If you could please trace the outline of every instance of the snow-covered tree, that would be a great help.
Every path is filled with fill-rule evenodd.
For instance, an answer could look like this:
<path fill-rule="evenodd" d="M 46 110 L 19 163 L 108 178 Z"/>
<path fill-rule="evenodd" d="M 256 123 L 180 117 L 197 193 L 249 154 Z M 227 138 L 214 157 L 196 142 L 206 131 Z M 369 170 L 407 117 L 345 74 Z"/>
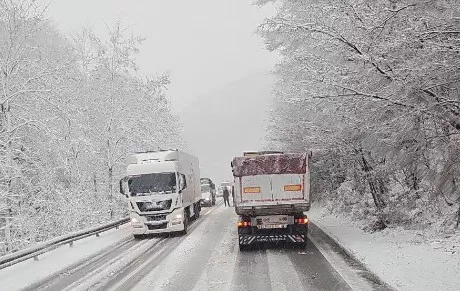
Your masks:
<path fill-rule="evenodd" d="M 269 50 L 279 50 L 284 58 L 276 70 L 279 80 L 277 87 L 278 107 L 274 111 L 271 137 L 291 132 L 291 138 L 283 139 L 285 148 L 297 150 L 299 141 L 304 142 L 304 148 L 318 149 L 320 154 L 316 162 L 317 178 L 315 187 L 323 193 L 322 198 L 336 201 L 338 207 L 352 208 L 356 213 L 375 216 L 381 228 L 390 223 L 433 223 L 441 215 L 448 224 L 454 222 L 449 216 L 456 204 L 457 224 L 460 218 L 460 202 L 455 180 L 458 170 L 453 162 L 458 153 L 459 113 L 459 59 L 460 4 L 452 1 L 323 0 L 317 1 L 263 1 L 258 3 L 277 2 L 278 14 L 261 25 L 260 32 L 265 39 Z M 356 190 L 346 197 L 336 194 L 347 184 Z"/>
<path fill-rule="evenodd" d="M 117 23 L 108 33 L 108 38 L 99 37 L 87 29 L 67 40 L 43 16 L 46 6 L 39 1 L 30 0 L 22 1 L 0 0 L 0 127 L 0 253 L 10 252 L 39 241 L 126 215 L 125 204 L 121 202 L 121 195 L 115 195 L 114 186 L 124 173 L 123 158 L 130 151 L 183 146 L 178 119 L 172 113 L 165 93 L 169 81 L 169 76 L 143 77 L 138 74 L 134 57 L 142 40 L 123 28 Z"/>

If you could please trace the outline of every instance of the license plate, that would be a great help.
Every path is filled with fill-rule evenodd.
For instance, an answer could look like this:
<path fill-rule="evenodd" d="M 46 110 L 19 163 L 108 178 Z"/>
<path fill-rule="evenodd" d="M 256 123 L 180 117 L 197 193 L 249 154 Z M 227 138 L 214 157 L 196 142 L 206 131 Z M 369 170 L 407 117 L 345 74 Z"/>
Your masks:
<path fill-rule="evenodd" d="M 275 224 L 273 225 L 287 224 L 288 222 L 288 216 L 286 215 L 275 215 L 273 216 L 263 216 L 257 219 L 257 225 L 268 225 Z"/>
<path fill-rule="evenodd" d="M 257 227 L 260 229 L 271 229 L 282 228 L 286 228 L 287 226 L 288 225 L 278 224 L 269 224 L 265 225 L 258 225 Z"/>

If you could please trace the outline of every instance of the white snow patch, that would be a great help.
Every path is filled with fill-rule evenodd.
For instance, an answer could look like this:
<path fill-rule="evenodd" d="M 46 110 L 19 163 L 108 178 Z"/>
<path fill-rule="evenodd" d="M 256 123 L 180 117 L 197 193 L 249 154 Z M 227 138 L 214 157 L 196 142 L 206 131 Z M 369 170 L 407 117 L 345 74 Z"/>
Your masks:
<path fill-rule="evenodd" d="M 366 266 L 383 280 L 398 290 L 453 290 L 458 290 L 460 283 L 460 238 L 459 234 L 448 237 L 441 237 L 437 234 L 426 231 L 417 231 L 401 229 L 387 229 L 381 232 L 369 233 L 362 231 L 359 225 L 350 220 L 345 216 L 335 216 L 323 208 L 316 205 L 307 213 L 313 222 L 332 237 L 357 258 L 363 262 Z"/>
<path fill-rule="evenodd" d="M 72 249 L 68 245 L 64 245 L 52 251 L 40 255 L 38 262 L 31 259 L 14 265 L 4 269 L 0 270 L 0 291 L 6 290 L 10 291 L 24 288 L 68 267 L 77 262 L 86 258 L 93 256 L 100 251 L 120 242 L 121 241 L 132 235 L 131 229 L 130 225 L 126 224 L 117 229 L 113 229 L 100 233 L 100 237 L 93 236 L 74 242 Z"/>

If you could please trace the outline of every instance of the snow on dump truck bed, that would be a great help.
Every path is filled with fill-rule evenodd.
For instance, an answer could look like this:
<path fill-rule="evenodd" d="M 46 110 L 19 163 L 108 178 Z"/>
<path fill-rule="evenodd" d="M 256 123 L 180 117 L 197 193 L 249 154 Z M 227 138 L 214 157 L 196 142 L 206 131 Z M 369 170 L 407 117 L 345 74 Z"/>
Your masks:
<path fill-rule="evenodd" d="M 289 153 L 287 154 L 265 155 L 245 157 L 237 157 L 233 159 L 232 163 L 233 175 L 236 177 L 249 176 L 273 174 L 306 174 L 307 160 L 308 153 Z"/>

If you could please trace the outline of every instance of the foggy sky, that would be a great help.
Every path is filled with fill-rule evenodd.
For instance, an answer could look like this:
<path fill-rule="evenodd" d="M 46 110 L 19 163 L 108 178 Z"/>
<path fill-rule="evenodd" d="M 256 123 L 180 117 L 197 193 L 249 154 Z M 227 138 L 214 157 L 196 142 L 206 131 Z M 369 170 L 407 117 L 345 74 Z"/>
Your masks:
<path fill-rule="evenodd" d="M 199 157 L 203 175 L 211 176 L 218 180 L 226 178 L 230 156 L 243 150 L 259 148 L 259 142 L 264 135 L 262 122 L 266 117 L 266 110 L 270 101 L 268 79 L 263 76 L 271 70 L 276 61 L 276 56 L 264 50 L 262 41 L 254 32 L 263 19 L 271 15 L 274 11 L 272 7 L 259 8 L 251 5 L 251 0 L 138 0 L 134 1 L 120 0 L 54 0 L 49 7 L 48 14 L 64 34 L 77 33 L 83 26 L 91 28 L 97 33 L 102 34 L 106 28 L 119 19 L 136 34 L 146 38 L 138 58 L 141 74 L 153 74 L 169 71 L 173 79 L 168 91 L 168 96 L 172 101 L 174 112 L 184 116 L 188 123 L 184 128 L 190 152 Z M 212 138 L 215 142 L 220 128 L 229 128 L 235 123 L 225 113 L 231 100 L 225 100 L 226 107 L 214 106 L 210 108 L 202 107 L 206 100 L 219 98 L 219 94 L 227 96 L 233 92 L 246 92 L 253 92 L 256 96 L 246 96 L 246 98 L 255 98 L 260 106 L 259 110 L 253 110 L 254 125 L 245 127 L 245 135 L 252 137 L 245 140 L 233 139 L 224 147 L 212 147 L 211 136 L 205 132 L 198 131 L 190 124 L 203 124 L 206 115 L 201 110 L 209 115 L 218 116 L 222 113 L 229 118 L 218 118 L 209 123 L 210 131 L 216 133 Z M 253 84 L 263 82 L 263 90 L 260 84 Z M 250 79 L 254 82 L 244 82 Z M 219 163 L 223 168 L 219 170 Z"/>

